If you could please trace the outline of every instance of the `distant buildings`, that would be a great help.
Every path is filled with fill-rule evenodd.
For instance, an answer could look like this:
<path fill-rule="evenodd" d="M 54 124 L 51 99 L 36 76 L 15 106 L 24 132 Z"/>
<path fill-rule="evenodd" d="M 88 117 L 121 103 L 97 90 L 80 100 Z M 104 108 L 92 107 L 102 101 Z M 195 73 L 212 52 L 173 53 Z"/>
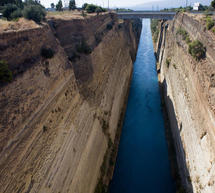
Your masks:
<path fill-rule="evenodd" d="M 195 2 L 197 3 L 194 3 L 193 10 L 198 11 L 200 10 L 201 4 L 199 2 Z"/>

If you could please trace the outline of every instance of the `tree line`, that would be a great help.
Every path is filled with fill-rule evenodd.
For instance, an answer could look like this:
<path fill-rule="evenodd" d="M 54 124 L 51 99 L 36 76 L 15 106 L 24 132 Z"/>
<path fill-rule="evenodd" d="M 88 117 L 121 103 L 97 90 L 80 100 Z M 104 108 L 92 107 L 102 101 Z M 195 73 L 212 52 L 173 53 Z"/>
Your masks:
<path fill-rule="evenodd" d="M 82 7 L 82 10 L 84 10 L 88 13 L 98 13 L 107 11 L 107 9 L 103 8 L 100 6 L 99 6 L 92 4 L 84 3 Z M 59 0 L 57 4 L 56 5 L 53 3 L 51 3 L 51 7 L 53 10 L 55 7 L 57 11 L 63 11 L 63 5 L 62 0 Z M 69 3 L 69 10 L 75 10 L 77 7 L 76 8 L 76 4 L 75 0 L 70 0 Z"/>
<path fill-rule="evenodd" d="M 13 20 L 21 17 L 25 17 L 26 19 L 33 20 L 38 23 L 45 19 L 46 13 L 46 11 L 44 7 L 40 4 L 39 0 L 25 0 L 24 2 L 21 0 L 1 0 L 0 3 L 1 8 L 3 15 L 3 17 L 7 18 L 7 20 Z"/>

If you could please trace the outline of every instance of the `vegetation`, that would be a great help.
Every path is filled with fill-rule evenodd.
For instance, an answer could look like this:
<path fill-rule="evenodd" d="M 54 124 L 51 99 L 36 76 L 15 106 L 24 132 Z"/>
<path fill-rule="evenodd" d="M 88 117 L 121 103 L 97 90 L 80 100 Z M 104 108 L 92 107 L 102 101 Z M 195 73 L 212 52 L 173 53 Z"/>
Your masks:
<path fill-rule="evenodd" d="M 0 83 L 2 83 L 11 82 L 13 77 L 12 74 L 11 70 L 10 70 L 8 65 L 7 62 L 0 60 Z"/>
<path fill-rule="evenodd" d="M 155 19 L 152 19 L 151 22 L 151 29 L 154 42 L 157 42 L 159 34 L 159 30 L 158 23 L 159 25 L 159 20 Z"/>
<path fill-rule="evenodd" d="M 82 9 L 85 10 L 88 4 L 89 3 L 85 3 L 82 5 Z"/>
<path fill-rule="evenodd" d="M 77 52 L 86 54 L 90 54 L 92 51 L 90 47 L 83 38 L 81 41 L 76 47 Z"/>
<path fill-rule="evenodd" d="M 50 48 L 42 48 L 41 51 L 41 56 L 48 59 L 48 58 L 52 58 L 54 55 L 54 51 Z"/>
<path fill-rule="evenodd" d="M 170 62 L 171 64 L 171 59 L 169 58 L 166 59 L 166 64 L 169 69 Z"/>
<path fill-rule="evenodd" d="M 51 3 L 51 8 L 54 9 L 55 8 L 55 4 L 53 3 Z"/>
<path fill-rule="evenodd" d="M 192 6 L 188 6 L 186 7 L 172 8 L 168 9 L 170 8 L 166 8 L 160 11 L 168 11 L 173 12 L 171 11 L 176 12 L 188 12 L 193 10 L 193 7 Z M 200 11 L 213 11 L 213 7 L 212 6 L 208 6 L 200 5 L 199 10 Z"/>
<path fill-rule="evenodd" d="M 212 28 L 212 31 L 215 35 L 215 28 Z"/>
<path fill-rule="evenodd" d="M 48 128 L 47 126 L 43 125 L 43 132 L 46 132 Z"/>
<path fill-rule="evenodd" d="M 12 20 L 13 18 L 12 17 L 12 13 L 18 10 L 18 6 L 15 4 L 8 4 L 4 6 L 3 13 L 3 17 L 7 18 L 8 20 Z"/>
<path fill-rule="evenodd" d="M 76 8 L 76 4 L 75 0 L 70 0 L 69 3 L 69 10 L 75 10 Z"/>
<path fill-rule="evenodd" d="M 116 8 L 116 12 L 127 12 L 132 11 L 134 10 L 122 8 Z"/>
<path fill-rule="evenodd" d="M 85 3 L 86 4 L 83 4 L 82 8 L 88 12 L 86 13 L 94 13 L 97 11 L 95 10 L 100 10 L 100 12 L 106 12 L 106 9 L 103 8 L 99 6 L 93 4 L 89 4 Z"/>
<path fill-rule="evenodd" d="M 211 2 L 211 5 L 214 9 L 215 7 L 215 0 L 214 0 Z"/>
<path fill-rule="evenodd" d="M 13 4 L 21 8 L 23 7 L 23 4 L 22 0 L 1 0 L 0 2 L 0 6 L 4 6 L 8 4 Z"/>
<path fill-rule="evenodd" d="M 98 16 L 102 11 L 101 7 L 97 7 L 95 11 L 97 14 Z"/>
<path fill-rule="evenodd" d="M 62 0 L 59 0 L 56 6 L 56 10 L 59 11 L 63 11 L 63 7 Z"/>
<path fill-rule="evenodd" d="M 202 43 L 198 40 L 197 40 L 193 41 L 193 42 L 189 44 L 189 50 L 188 50 L 191 55 L 192 56 L 198 61 L 204 58 L 205 58 L 206 53 L 206 49 Z"/>
<path fill-rule="evenodd" d="M 30 20 L 33 20 L 38 23 L 42 21 L 45 17 L 46 14 L 45 9 L 44 9 L 39 5 L 28 5 L 30 6 L 26 6 L 23 11 L 23 13 L 24 17 Z"/>
<path fill-rule="evenodd" d="M 177 31 L 176 33 L 177 35 L 181 35 L 183 40 L 186 41 L 187 44 L 190 44 L 191 42 L 190 37 L 187 31 L 184 29 L 180 27 Z"/>
<path fill-rule="evenodd" d="M 97 7 L 97 6 L 92 4 L 88 4 L 86 8 L 87 13 L 94 13 L 96 11 Z"/>
<path fill-rule="evenodd" d="M 176 33 L 177 35 L 181 35 L 183 40 L 186 40 L 187 37 L 189 37 L 189 35 L 186 30 L 180 27 L 177 31 Z"/>
<path fill-rule="evenodd" d="M 26 0 L 24 3 L 20 0 L 11 0 L 9 1 L 5 1 L 4 4 L 2 4 L 3 6 L 3 17 L 7 18 L 7 20 L 11 20 L 19 18 L 24 16 L 26 19 L 33 20 L 38 23 L 42 21 L 45 17 L 46 13 L 45 8 L 37 1 L 30 0 Z M 9 4 L 5 2 L 10 2 Z"/>
<path fill-rule="evenodd" d="M 108 23 L 110 24 L 107 24 L 106 28 L 107 30 L 111 30 L 113 27 L 113 23 Z"/>
<path fill-rule="evenodd" d="M 215 23 L 214 22 L 211 17 L 207 16 L 206 19 L 206 26 L 207 30 L 209 30 L 213 28 Z"/>

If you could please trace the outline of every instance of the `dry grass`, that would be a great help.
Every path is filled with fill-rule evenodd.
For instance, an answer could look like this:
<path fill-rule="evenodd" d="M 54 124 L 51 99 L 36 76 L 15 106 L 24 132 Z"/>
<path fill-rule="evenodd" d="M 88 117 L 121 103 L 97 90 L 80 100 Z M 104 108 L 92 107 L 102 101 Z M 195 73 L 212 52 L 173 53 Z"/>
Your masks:
<path fill-rule="evenodd" d="M 53 12 L 48 12 L 47 14 L 47 18 L 51 18 L 62 19 L 66 20 L 64 19 L 84 19 L 84 17 L 82 15 L 81 11 L 74 10 L 76 11 L 67 11 L 57 12 L 59 11 Z M 96 16 L 96 13 L 90 13 L 92 14 L 86 13 L 84 14 L 86 14 L 86 18 L 93 17 L 91 16 Z M 99 13 L 102 14 L 106 14 L 109 12 L 104 12 L 106 13 Z"/>
<path fill-rule="evenodd" d="M 17 21 L 8 21 L 0 19 L 0 33 L 4 32 L 13 31 L 23 30 L 28 29 L 40 27 L 40 26 L 33 21 L 27 20 L 23 18 L 21 18 Z"/>

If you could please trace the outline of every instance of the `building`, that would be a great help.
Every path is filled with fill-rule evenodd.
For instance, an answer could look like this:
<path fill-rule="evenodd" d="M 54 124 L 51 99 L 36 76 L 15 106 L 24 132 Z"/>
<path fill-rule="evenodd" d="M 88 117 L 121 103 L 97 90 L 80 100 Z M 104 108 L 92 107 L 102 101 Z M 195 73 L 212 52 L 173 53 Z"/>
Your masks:
<path fill-rule="evenodd" d="M 197 3 L 194 3 L 193 10 L 198 11 L 200 10 L 201 5 L 198 1 Z"/>

